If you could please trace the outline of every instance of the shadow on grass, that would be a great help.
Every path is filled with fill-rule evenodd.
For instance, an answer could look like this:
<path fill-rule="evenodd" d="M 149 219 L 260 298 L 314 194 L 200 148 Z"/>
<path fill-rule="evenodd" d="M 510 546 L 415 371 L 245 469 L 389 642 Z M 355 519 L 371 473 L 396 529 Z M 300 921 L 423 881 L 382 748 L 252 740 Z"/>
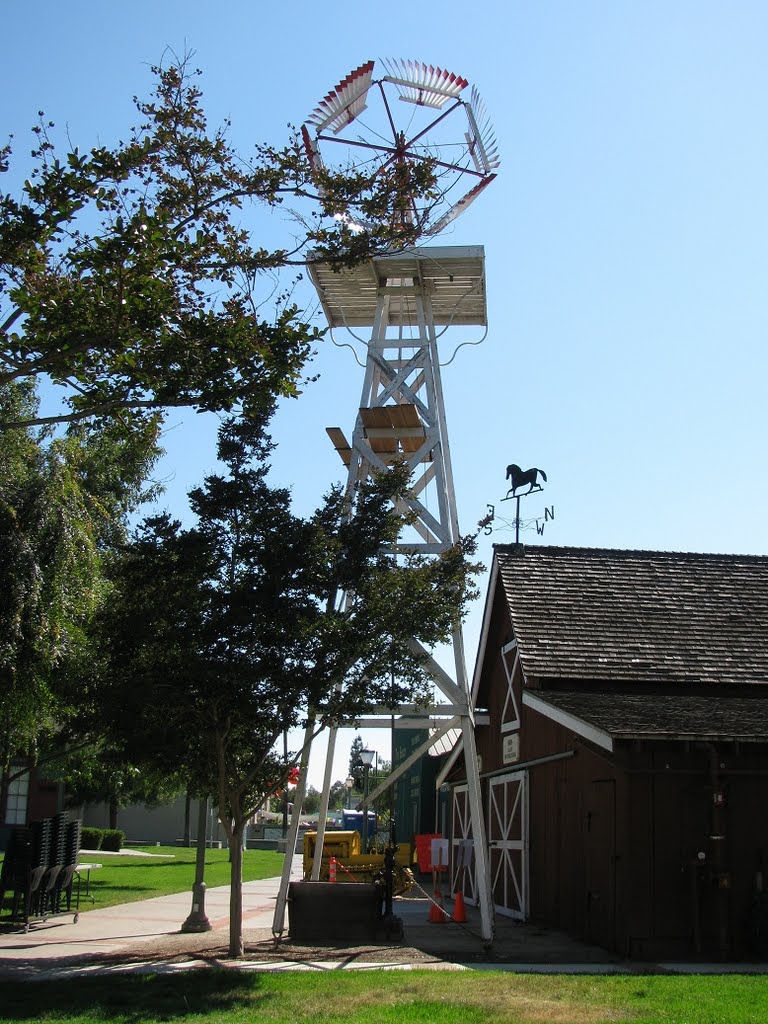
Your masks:
<path fill-rule="evenodd" d="M 97 895 L 101 893 L 114 892 L 154 892 L 161 895 L 164 894 L 162 890 L 158 891 L 155 887 L 151 886 L 127 883 L 123 885 L 116 885 L 113 883 L 102 883 L 100 886 L 93 882 L 90 887 L 90 892 Z"/>
<path fill-rule="evenodd" d="M 249 1006 L 257 1012 L 273 994 L 262 991 L 263 985 L 259 975 L 219 970 L 207 970 L 179 975 L 141 975 L 83 978 L 73 982 L 53 981 L 31 985 L 22 981 L 3 983 L 3 998 L 0 1007 L 0 1020 L 15 1021 L 84 1019 L 90 1021 L 117 1021 L 121 1024 L 141 1024 L 146 1021 L 170 1021 L 193 1014 L 200 1018 L 244 1009 Z"/>

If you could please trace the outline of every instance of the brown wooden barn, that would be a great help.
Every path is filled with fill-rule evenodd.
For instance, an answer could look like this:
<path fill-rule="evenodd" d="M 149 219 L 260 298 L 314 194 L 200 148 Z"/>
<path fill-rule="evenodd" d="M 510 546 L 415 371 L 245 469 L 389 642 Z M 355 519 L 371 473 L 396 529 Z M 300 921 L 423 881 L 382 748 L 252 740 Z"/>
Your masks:
<path fill-rule="evenodd" d="M 762 886 L 768 858 L 768 557 L 624 551 L 496 545 L 474 685 L 475 704 L 489 713 L 476 728 L 496 911 L 542 923 L 632 957 L 740 956 L 768 951 L 768 910 Z M 466 794 L 458 762 L 453 774 L 453 879 L 472 898 L 473 880 L 459 868 L 466 849 Z"/>

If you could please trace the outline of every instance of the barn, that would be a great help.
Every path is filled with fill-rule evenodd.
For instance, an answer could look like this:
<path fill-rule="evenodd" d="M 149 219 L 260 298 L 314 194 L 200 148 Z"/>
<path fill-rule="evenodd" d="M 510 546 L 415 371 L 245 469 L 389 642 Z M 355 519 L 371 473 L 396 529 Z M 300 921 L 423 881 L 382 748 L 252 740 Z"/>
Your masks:
<path fill-rule="evenodd" d="M 768 713 L 768 557 L 497 545 L 494 556 L 473 688 L 477 735 L 493 897 L 497 913 L 550 926 L 630 957 L 741 957 L 768 952 Z M 473 897 L 474 881 L 468 860 L 466 790 L 459 759 L 448 779 L 452 790 L 452 874 L 454 887 Z"/>

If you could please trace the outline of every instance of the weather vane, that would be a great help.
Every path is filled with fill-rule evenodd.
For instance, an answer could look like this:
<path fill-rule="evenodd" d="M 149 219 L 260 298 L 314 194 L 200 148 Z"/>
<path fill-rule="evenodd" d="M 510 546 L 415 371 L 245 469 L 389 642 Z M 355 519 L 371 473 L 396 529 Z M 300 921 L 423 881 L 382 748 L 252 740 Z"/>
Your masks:
<path fill-rule="evenodd" d="M 493 523 L 499 522 L 502 529 L 515 529 L 515 543 L 519 544 L 520 531 L 535 527 L 538 535 L 542 535 L 547 521 L 555 519 L 554 505 L 545 508 L 543 522 L 540 517 L 523 520 L 520 513 L 520 502 L 522 498 L 544 490 L 538 479 L 540 478 L 547 483 L 547 476 L 544 471 L 536 467 L 524 470 L 514 463 L 507 466 L 505 479 L 511 484 L 501 502 L 515 500 L 515 517 L 511 520 L 497 517 L 494 504 L 487 504 L 488 514 L 477 524 L 489 536 L 493 531 Z M 528 485 L 528 490 L 518 494 L 518 490 Z"/>

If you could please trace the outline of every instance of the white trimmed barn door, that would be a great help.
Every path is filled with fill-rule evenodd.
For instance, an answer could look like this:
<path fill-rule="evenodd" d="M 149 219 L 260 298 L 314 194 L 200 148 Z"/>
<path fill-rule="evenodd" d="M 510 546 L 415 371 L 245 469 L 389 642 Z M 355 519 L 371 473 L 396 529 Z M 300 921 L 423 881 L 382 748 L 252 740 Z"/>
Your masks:
<path fill-rule="evenodd" d="M 521 920 L 527 919 L 529 911 L 528 900 L 528 792 L 526 772 L 515 772 L 489 780 L 489 809 L 487 821 L 489 850 L 489 870 L 493 901 L 497 912 Z"/>
<path fill-rule="evenodd" d="M 472 849 L 472 836 L 468 785 L 459 785 L 454 788 L 452 801 L 451 856 L 450 861 L 451 893 L 462 892 L 467 902 L 476 904 L 477 898 L 475 859 Z"/>

